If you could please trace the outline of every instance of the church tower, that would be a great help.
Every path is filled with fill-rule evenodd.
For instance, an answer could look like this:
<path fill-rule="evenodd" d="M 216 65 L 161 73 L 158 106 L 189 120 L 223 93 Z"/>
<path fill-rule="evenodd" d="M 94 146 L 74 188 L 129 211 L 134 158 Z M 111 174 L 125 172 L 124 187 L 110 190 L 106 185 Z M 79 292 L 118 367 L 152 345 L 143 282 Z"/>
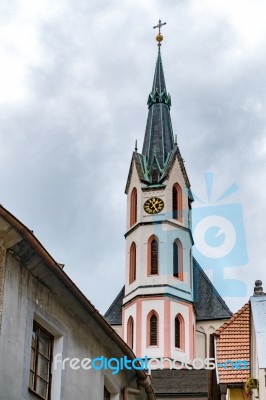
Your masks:
<path fill-rule="evenodd" d="M 193 244 L 191 229 L 191 203 L 193 199 L 188 178 L 177 142 L 174 138 L 170 114 L 171 98 L 166 88 L 161 55 L 161 42 L 163 38 L 160 31 L 156 38 L 158 42 L 158 52 L 152 89 L 148 97 L 148 115 L 142 152 L 134 151 L 132 158 L 126 187 L 127 201 L 126 256 L 125 291 L 122 309 L 122 337 L 131 346 L 138 357 L 168 357 L 174 359 L 194 358 L 195 315 L 193 305 L 193 274 L 191 249 Z M 159 29 L 163 25 L 159 22 Z"/>
<path fill-rule="evenodd" d="M 127 196 L 125 284 L 106 312 L 104 317 L 134 351 L 137 357 L 159 358 L 163 357 L 181 361 L 192 360 L 196 357 L 204 358 L 209 356 L 209 336 L 224 322 L 231 317 L 231 312 L 198 263 L 192 256 L 193 240 L 191 230 L 191 206 L 193 199 L 190 184 L 176 138 L 173 133 L 170 113 L 171 99 L 166 87 L 161 54 L 161 43 L 163 39 L 160 29 L 163 24 L 159 21 L 159 33 L 156 38 L 158 42 L 158 52 L 151 92 L 148 97 L 148 115 L 142 151 L 138 152 L 137 145 L 132 156 L 125 192 Z"/>

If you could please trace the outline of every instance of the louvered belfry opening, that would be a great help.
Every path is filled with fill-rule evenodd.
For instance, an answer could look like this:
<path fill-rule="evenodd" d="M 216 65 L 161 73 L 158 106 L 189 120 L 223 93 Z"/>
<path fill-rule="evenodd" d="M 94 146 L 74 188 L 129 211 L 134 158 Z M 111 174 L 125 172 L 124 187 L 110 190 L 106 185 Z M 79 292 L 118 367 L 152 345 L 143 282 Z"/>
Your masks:
<path fill-rule="evenodd" d="M 154 313 L 150 318 L 150 345 L 157 345 L 157 324 L 158 322 L 157 317 Z"/>
<path fill-rule="evenodd" d="M 151 243 L 151 275 L 158 274 L 158 244 L 156 239 L 153 239 Z"/>
<path fill-rule="evenodd" d="M 178 317 L 176 317 L 175 320 L 175 346 L 176 348 L 180 348 L 181 342 L 181 337 L 180 330 L 181 326 L 180 321 Z"/>

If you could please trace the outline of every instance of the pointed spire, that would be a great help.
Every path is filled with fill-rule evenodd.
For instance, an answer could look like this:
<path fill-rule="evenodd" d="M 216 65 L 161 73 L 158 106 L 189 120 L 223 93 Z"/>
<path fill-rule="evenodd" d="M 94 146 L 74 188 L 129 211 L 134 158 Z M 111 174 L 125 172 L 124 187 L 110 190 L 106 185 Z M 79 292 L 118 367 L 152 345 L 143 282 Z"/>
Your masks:
<path fill-rule="evenodd" d="M 158 47 L 158 54 L 155 71 L 152 89 L 152 92 L 158 91 L 156 92 L 160 93 L 164 91 L 166 92 L 166 87 L 163 69 L 161 57 L 160 47 Z"/>
<path fill-rule="evenodd" d="M 160 43 L 162 40 L 162 34 L 157 35 L 157 41 L 159 42 L 158 53 L 155 70 L 151 94 L 150 92 L 147 103 L 149 110 L 143 146 L 142 153 L 146 158 L 148 167 L 150 170 L 153 159 L 153 150 L 156 146 L 156 156 L 161 170 L 164 170 L 165 163 L 168 158 L 169 154 L 174 148 L 174 139 L 170 114 L 171 98 L 169 94 L 166 90 L 166 86 L 161 56 Z M 159 21 L 159 28 L 162 26 L 161 21 Z"/>

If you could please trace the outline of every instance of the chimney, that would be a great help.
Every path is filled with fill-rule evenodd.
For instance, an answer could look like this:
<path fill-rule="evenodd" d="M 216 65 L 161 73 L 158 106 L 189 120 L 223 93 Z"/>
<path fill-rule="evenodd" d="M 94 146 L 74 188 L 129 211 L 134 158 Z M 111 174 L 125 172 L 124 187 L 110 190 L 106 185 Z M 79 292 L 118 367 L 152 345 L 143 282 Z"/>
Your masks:
<path fill-rule="evenodd" d="M 266 293 L 263 292 L 262 281 L 260 280 L 256 280 L 255 283 L 254 292 L 254 296 L 265 295 L 266 295 Z"/>

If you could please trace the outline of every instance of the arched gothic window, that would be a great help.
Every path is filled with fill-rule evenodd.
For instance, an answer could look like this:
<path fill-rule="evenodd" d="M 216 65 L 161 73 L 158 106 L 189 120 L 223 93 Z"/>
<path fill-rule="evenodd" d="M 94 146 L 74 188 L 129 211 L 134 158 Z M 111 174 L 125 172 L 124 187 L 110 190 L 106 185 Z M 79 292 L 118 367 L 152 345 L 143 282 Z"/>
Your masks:
<path fill-rule="evenodd" d="M 173 276 L 181 280 L 183 279 L 183 250 L 182 245 L 179 239 L 176 239 L 173 244 Z"/>
<path fill-rule="evenodd" d="M 157 275 L 159 272 L 159 251 L 158 238 L 157 240 L 156 236 L 153 235 L 149 238 L 148 243 L 148 275 Z"/>
<path fill-rule="evenodd" d="M 136 223 L 137 219 L 137 189 L 135 188 L 134 187 L 131 193 L 130 200 L 130 226 L 134 225 Z"/>
<path fill-rule="evenodd" d="M 149 331 L 148 344 L 150 346 L 154 346 L 158 345 L 158 318 L 155 312 L 153 312 L 149 314 L 148 318 L 148 322 L 149 326 L 148 327 Z"/>
<path fill-rule="evenodd" d="M 133 349 L 134 341 L 134 322 L 132 316 L 130 316 L 127 323 L 127 343 L 130 348 Z"/>
<path fill-rule="evenodd" d="M 134 241 L 131 245 L 130 249 L 129 266 L 129 284 L 130 284 L 136 280 L 136 245 Z"/>
<path fill-rule="evenodd" d="M 179 184 L 177 183 L 175 183 L 172 190 L 172 204 L 173 218 L 181 222 L 182 222 L 183 209 L 182 204 L 182 190 Z"/>
<path fill-rule="evenodd" d="M 175 347 L 180 349 L 184 350 L 184 321 L 181 315 L 179 313 L 175 318 L 174 329 L 174 333 Z"/>

